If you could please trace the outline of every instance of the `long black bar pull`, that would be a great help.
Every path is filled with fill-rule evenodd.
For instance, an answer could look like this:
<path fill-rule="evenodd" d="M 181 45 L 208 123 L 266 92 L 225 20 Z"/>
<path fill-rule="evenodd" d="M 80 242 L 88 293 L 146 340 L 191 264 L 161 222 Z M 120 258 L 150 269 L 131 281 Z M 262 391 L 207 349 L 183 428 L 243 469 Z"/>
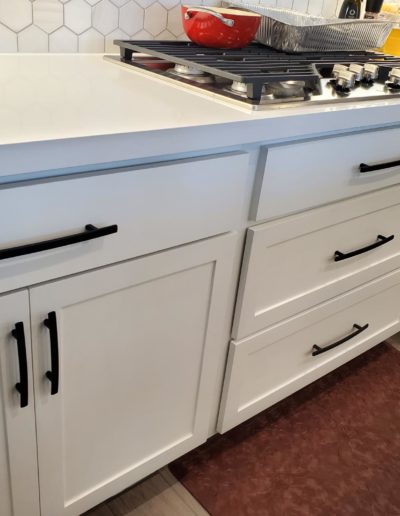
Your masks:
<path fill-rule="evenodd" d="M 19 366 L 19 370 L 20 380 L 15 386 L 20 395 L 20 407 L 23 408 L 28 406 L 28 371 L 26 349 L 25 335 L 23 322 L 17 322 L 15 325 L 15 329 L 12 330 L 11 335 L 16 339 L 17 345 Z"/>
<path fill-rule="evenodd" d="M 91 224 L 87 224 L 83 232 L 78 233 L 62 237 L 58 237 L 53 239 L 32 243 L 5 249 L 0 249 L 0 260 L 12 258 L 26 255 L 45 251 L 79 243 L 102 237 L 118 232 L 118 225 L 112 225 L 100 228 L 96 227 Z"/>
<path fill-rule="evenodd" d="M 46 376 L 51 383 L 51 395 L 57 394 L 59 389 L 59 356 L 58 337 L 57 322 L 56 313 L 57 312 L 53 311 L 48 314 L 48 318 L 44 320 L 44 325 L 49 329 L 50 339 L 51 366 L 51 370 L 46 372 Z"/>
<path fill-rule="evenodd" d="M 354 338 L 358 335 L 366 330 L 369 326 L 368 323 L 363 326 L 356 324 L 353 325 L 354 332 L 343 338 L 323 348 L 317 345 L 313 345 L 312 350 L 312 356 L 316 356 L 328 351 Z"/>
<path fill-rule="evenodd" d="M 370 165 L 363 163 L 359 164 L 359 169 L 360 173 L 364 173 L 376 171 L 400 166 L 400 160 L 396 160 L 396 161 L 387 162 L 374 165 Z"/>
<path fill-rule="evenodd" d="M 334 254 L 334 261 L 336 262 L 351 258 L 358 255 L 368 252 L 388 243 L 394 239 L 394 234 L 387 237 L 378 234 L 376 242 L 365 247 L 346 253 L 337 250 Z"/>

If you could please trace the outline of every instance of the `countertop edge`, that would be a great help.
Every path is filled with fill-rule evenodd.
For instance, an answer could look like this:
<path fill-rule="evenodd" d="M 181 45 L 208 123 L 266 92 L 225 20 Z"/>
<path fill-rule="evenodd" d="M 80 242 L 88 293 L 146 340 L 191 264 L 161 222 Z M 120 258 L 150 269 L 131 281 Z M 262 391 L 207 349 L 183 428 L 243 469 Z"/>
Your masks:
<path fill-rule="evenodd" d="M 150 161 L 159 161 L 187 154 L 222 152 L 226 149 L 255 144 L 273 144 L 300 139 L 316 138 L 348 132 L 387 128 L 400 124 L 400 102 L 391 102 L 367 104 L 363 103 L 347 105 L 342 108 L 288 109 L 262 116 L 259 112 L 251 119 L 233 121 L 186 127 L 170 128 L 122 133 L 105 134 L 72 138 L 0 144 L 0 182 L 5 182 L 5 177 L 12 180 L 15 176 L 56 171 L 75 172 L 95 169 L 102 164 L 108 164 L 109 168 Z"/>

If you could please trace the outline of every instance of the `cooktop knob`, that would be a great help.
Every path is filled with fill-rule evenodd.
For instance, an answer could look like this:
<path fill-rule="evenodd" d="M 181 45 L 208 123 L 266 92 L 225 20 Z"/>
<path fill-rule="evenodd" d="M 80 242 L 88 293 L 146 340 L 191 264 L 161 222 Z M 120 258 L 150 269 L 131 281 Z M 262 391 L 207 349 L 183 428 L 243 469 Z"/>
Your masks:
<path fill-rule="evenodd" d="M 341 70 L 338 74 L 336 81 L 336 89 L 339 91 L 344 92 L 348 92 L 352 89 L 353 89 L 355 85 L 356 77 L 354 73 L 348 70 Z"/>
<path fill-rule="evenodd" d="M 397 89 L 400 89 L 400 68 L 393 68 L 389 73 L 389 78 L 388 83 L 387 83 L 389 87 Z"/>
<path fill-rule="evenodd" d="M 332 74 L 334 78 L 337 78 L 339 74 L 339 72 L 348 70 L 348 67 L 344 65 L 339 64 L 335 64 L 332 71 Z"/>
<path fill-rule="evenodd" d="M 379 70 L 379 66 L 371 63 L 365 63 L 364 68 L 363 79 L 367 82 L 373 82 L 374 80 L 378 78 Z"/>
<path fill-rule="evenodd" d="M 349 70 L 355 74 L 355 78 L 356 82 L 358 82 L 362 80 L 364 74 L 364 70 L 363 66 L 355 63 L 354 63 L 349 66 Z"/>

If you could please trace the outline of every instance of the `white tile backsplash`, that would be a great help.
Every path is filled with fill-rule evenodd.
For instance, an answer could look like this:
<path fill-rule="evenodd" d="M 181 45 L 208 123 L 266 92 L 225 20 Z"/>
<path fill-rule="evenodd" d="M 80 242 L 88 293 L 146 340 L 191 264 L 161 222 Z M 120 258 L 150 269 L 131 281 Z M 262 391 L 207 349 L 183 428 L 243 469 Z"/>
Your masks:
<path fill-rule="evenodd" d="M 48 51 L 48 34 L 38 27 L 34 25 L 30 25 L 30 26 L 22 30 L 18 35 L 18 47 L 21 52 L 39 52 L 39 53 Z"/>
<path fill-rule="evenodd" d="M 300 12 L 307 12 L 309 0 L 294 0 L 293 2 L 292 9 L 293 9 Z"/>
<path fill-rule="evenodd" d="M 57 30 L 49 36 L 49 52 L 78 52 L 78 36 L 65 26 L 64 26 Z"/>
<path fill-rule="evenodd" d="M 26 27 L 32 24 L 32 3 L 28 0 L 0 0 L 0 21 L 9 28 L 15 32 L 19 32 Z"/>
<path fill-rule="evenodd" d="M 63 7 L 62 3 L 51 0 L 36 0 L 33 3 L 33 24 L 48 33 L 54 32 L 58 28 L 62 26 L 64 21 L 63 12 Z"/>
<path fill-rule="evenodd" d="M 185 39 L 181 23 L 180 0 L 0 0 L 0 52 L 107 52 L 118 51 L 113 44 L 113 39 L 151 39 L 180 40 Z M 259 3 L 271 6 L 277 6 L 329 17 L 335 15 L 337 4 L 343 0 L 260 0 Z M 219 5 L 221 0 L 182 0 L 188 4 Z"/>
<path fill-rule="evenodd" d="M 91 28 L 83 33 L 78 37 L 78 50 L 83 53 L 100 52 L 100 53 L 104 52 L 105 46 L 105 40 L 103 35 L 95 29 Z"/>
<path fill-rule="evenodd" d="M 64 5 L 64 16 L 65 26 L 77 34 L 79 34 L 90 28 L 92 25 L 92 9 L 95 9 L 95 7 L 92 8 L 85 0 L 69 0 L 69 2 Z"/>
<path fill-rule="evenodd" d="M 92 12 L 92 24 L 95 29 L 105 36 L 114 30 L 118 28 L 118 24 L 119 14 L 118 7 L 109 0 L 102 0 L 94 6 Z"/>
<path fill-rule="evenodd" d="M 167 27 L 168 31 L 172 33 L 173 35 L 177 37 L 182 33 L 181 12 L 180 5 L 178 5 L 168 11 L 167 23 Z"/>
<path fill-rule="evenodd" d="M 17 45 L 17 37 L 16 33 L 2 25 L 0 25 L 0 39 L 1 45 L 0 45 L 3 52 L 13 52 L 17 51 L 18 46 Z"/>
<path fill-rule="evenodd" d="M 134 1 L 130 0 L 130 1 L 120 8 L 119 19 L 119 27 L 130 37 L 137 33 L 143 28 L 144 14 L 144 9 Z"/>
<path fill-rule="evenodd" d="M 109 34 L 105 37 L 105 52 L 109 53 L 118 52 L 119 48 L 113 44 L 114 40 L 119 39 L 128 39 L 129 35 L 119 28 Z"/>
<path fill-rule="evenodd" d="M 158 36 L 167 26 L 167 10 L 160 4 L 157 2 L 154 3 L 145 10 L 144 23 L 144 29 L 154 36 Z"/>

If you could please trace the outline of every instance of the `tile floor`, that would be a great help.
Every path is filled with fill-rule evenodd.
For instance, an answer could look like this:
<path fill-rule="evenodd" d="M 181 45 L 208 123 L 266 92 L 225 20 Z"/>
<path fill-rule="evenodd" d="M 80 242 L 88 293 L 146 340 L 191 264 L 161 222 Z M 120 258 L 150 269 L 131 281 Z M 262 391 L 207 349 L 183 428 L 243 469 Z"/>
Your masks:
<path fill-rule="evenodd" d="M 174 477 L 166 467 L 136 485 L 113 498 L 101 504 L 83 515 L 84 516 L 207 516 L 209 515 L 181 484 Z"/>

